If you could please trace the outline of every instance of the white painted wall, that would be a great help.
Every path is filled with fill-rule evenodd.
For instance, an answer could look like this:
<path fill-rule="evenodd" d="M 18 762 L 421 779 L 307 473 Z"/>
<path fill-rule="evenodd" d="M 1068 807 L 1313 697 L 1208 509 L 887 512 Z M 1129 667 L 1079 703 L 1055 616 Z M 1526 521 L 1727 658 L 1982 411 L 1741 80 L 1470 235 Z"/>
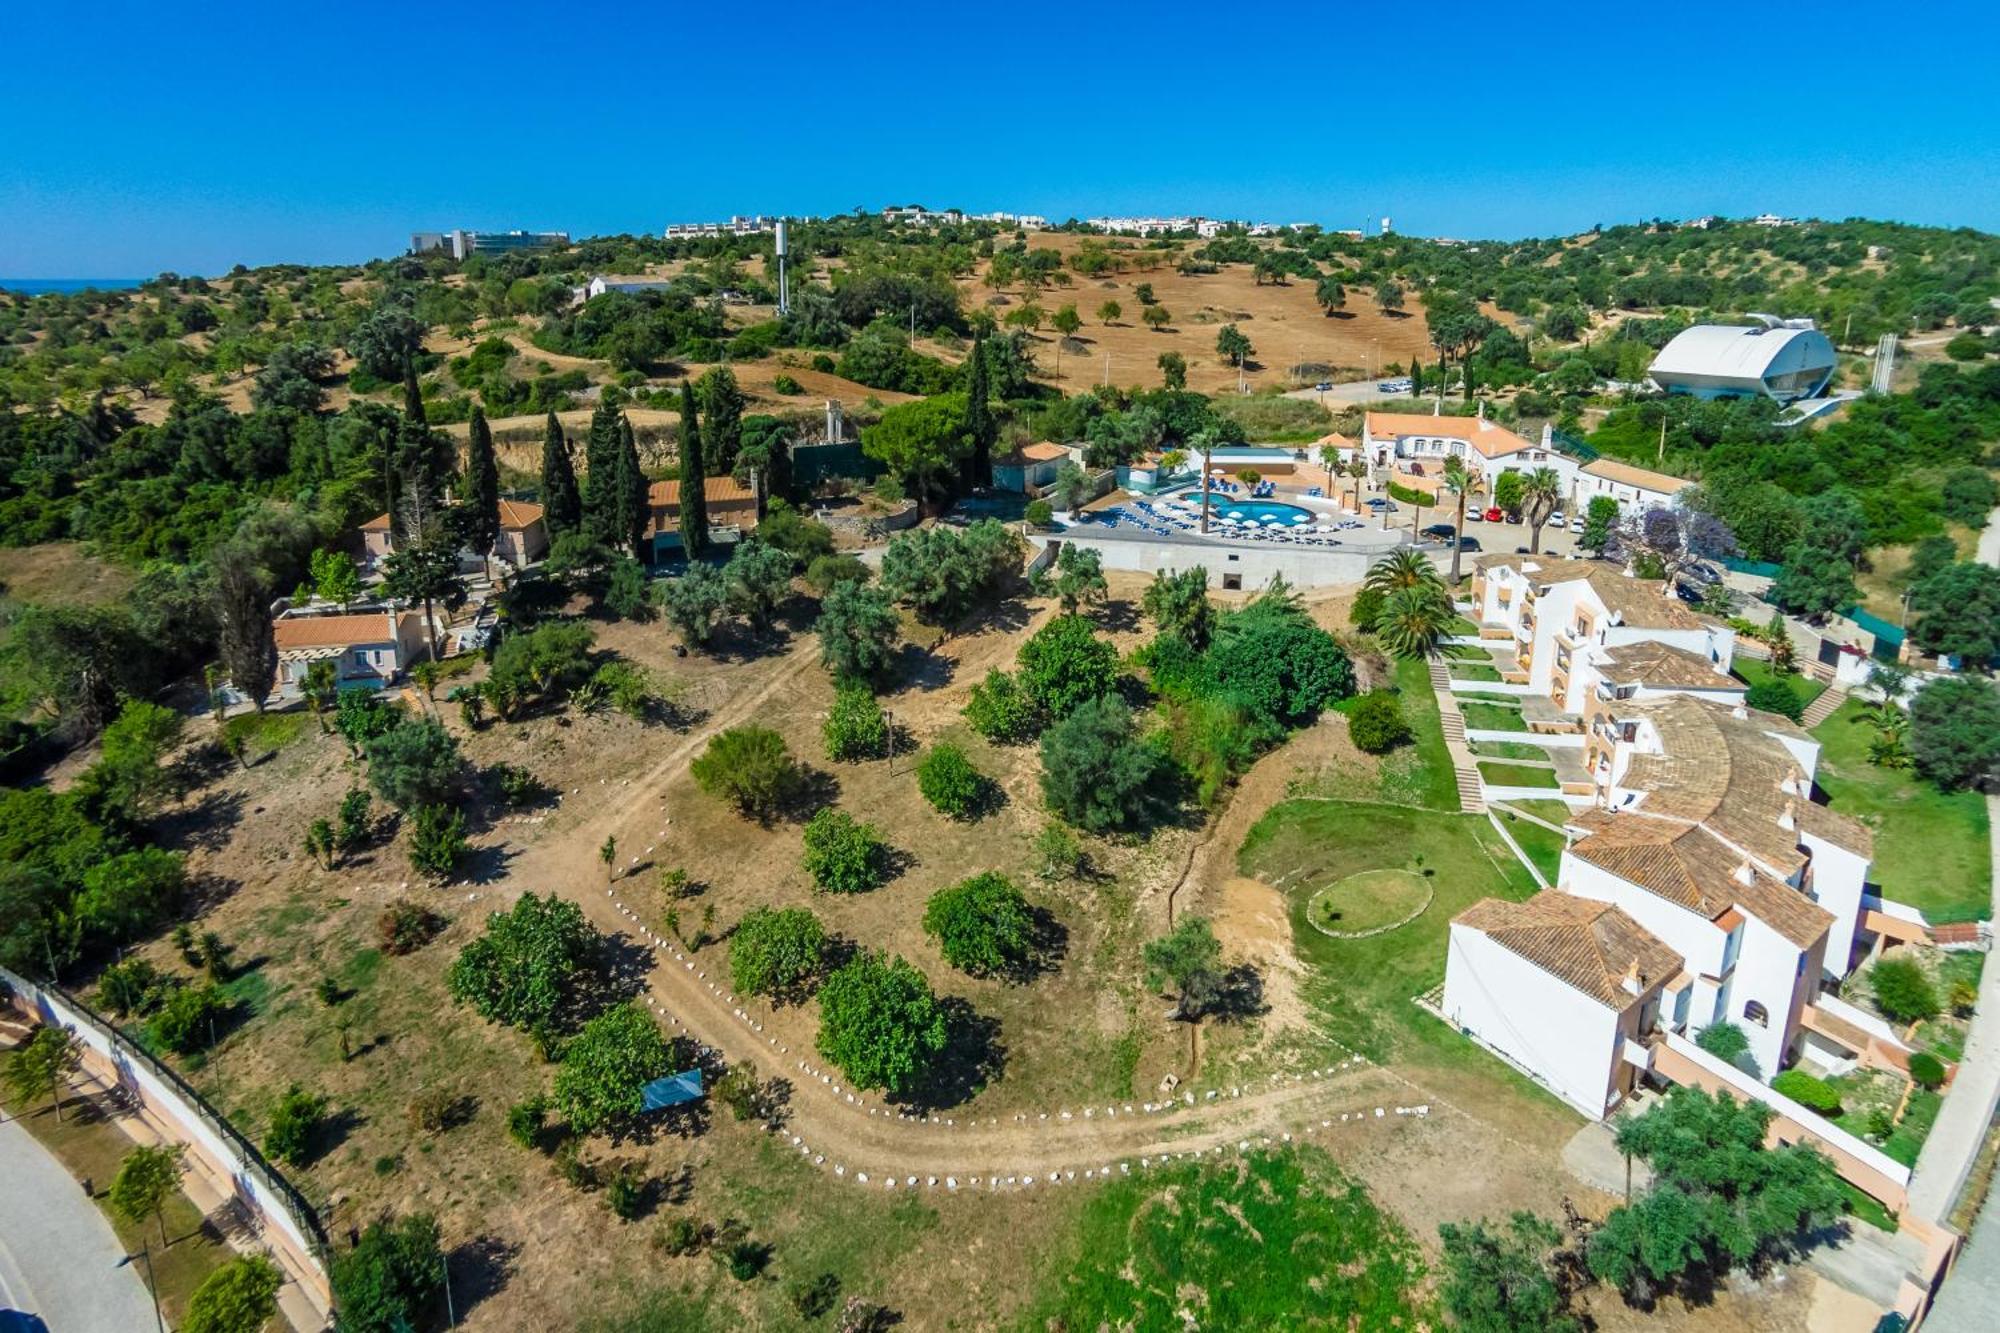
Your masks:
<path fill-rule="evenodd" d="M 1185 570 L 1199 565 L 1207 570 L 1211 590 L 1223 587 L 1223 574 L 1241 574 L 1245 592 L 1266 586 L 1273 574 L 1280 574 L 1296 588 L 1361 583 L 1368 567 L 1380 553 L 1280 546 L 1254 547 L 1197 546 L 1180 543 L 1093 539 L 1073 529 L 1056 535 L 1055 540 L 1098 551 L 1104 569 L 1148 573 Z M 1030 536 L 1038 545 L 1047 544 L 1048 536 Z"/>
<path fill-rule="evenodd" d="M 1817 975 L 1802 977 L 1799 968 L 1805 953 L 1760 919 L 1746 914 L 1743 943 L 1731 984 L 1731 1017 L 1749 1038 L 1750 1051 L 1766 1080 L 1781 1070 L 1806 992 L 1817 987 Z M 1768 1024 L 1761 1027 L 1744 1018 L 1746 1006 L 1753 1001 L 1763 1004 L 1769 1014 Z"/>
<path fill-rule="evenodd" d="M 1870 862 L 1865 857 L 1801 830 L 1800 842 L 1811 855 L 1812 898 L 1836 918 L 1829 931 L 1824 963 L 1826 970 L 1836 977 L 1847 976 L 1854 935 L 1858 925 Z"/>
<path fill-rule="evenodd" d="M 1469 927 L 1453 923 L 1450 929 L 1443 1011 L 1449 1020 L 1526 1068 L 1567 1103 L 1594 1120 L 1604 1115 L 1620 1044 L 1616 1014 Z"/>
<path fill-rule="evenodd" d="M 1698 975 L 1721 976 L 1727 937 L 1713 922 L 1601 868 L 1566 850 L 1560 863 L 1558 881 L 1560 888 L 1584 897 L 1613 904 L 1682 956 L 1687 970 Z M 1698 1002 L 1690 1017 L 1691 1026 L 1707 1024 L 1707 1012 Z"/>

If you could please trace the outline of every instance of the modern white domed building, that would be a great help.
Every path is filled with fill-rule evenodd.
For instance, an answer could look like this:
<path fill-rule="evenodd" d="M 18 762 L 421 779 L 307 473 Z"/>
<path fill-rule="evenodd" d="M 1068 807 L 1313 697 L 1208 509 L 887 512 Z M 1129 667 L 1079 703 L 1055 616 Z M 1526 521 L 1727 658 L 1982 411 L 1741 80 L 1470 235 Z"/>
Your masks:
<path fill-rule="evenodd" d="M 1698 325 L 1681 332 L 1660 351 L 1649 371 L 1651 379 L 1667 392 L 1691 394 L 1703 398 L 1767 396 L 1783 404 L 1820 395 L 1830 380 L 1836 365 L 1835 350 L 1829 339 L 1806 321 L 1778 324 L 1771 326 Z"/>

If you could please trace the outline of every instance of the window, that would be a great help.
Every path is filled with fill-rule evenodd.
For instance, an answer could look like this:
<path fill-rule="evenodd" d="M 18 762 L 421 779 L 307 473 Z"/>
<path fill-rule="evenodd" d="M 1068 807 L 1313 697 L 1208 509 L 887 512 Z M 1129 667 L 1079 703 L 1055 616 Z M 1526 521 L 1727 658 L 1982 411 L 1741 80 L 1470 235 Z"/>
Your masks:
<path fill-rule="evenodd" d="M 1224 573 L 1222 577 L 1222 586 L 1225 591 L 1240 591 L 1243 585 L 1241 573 Z"/>
<path fill-rule="evenodd" d="M 1746 1021 L 1761 1027 L 1768 1027 L 1768 1013 L 1765 1006 L 1757 1001 L 1753 1000 L 1746 1003 L 1743 1010 L 1743 1016 Z"/>

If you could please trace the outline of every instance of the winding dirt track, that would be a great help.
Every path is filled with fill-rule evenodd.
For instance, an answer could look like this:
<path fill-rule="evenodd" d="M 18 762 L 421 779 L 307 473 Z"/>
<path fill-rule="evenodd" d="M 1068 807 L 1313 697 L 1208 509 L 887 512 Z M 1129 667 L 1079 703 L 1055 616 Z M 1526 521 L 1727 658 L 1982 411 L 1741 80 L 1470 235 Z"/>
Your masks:
<path fill-rule="evenodd" d="M 652 959 L 644 999 L 670 1027 L 792 1086 L 780 1140 L 838 1178 L 873 1187 L 1018 1187 L 1141 1169 L 1171 1156 L 1218 1152 L 1305 1136 L 1335 1140 L 1410 1131 L 1428 1118 L 1455 1113 L 1401 1077 L 1354 1057 L 1337 1066 L 1247 1086 L 1177 1090 L 1173 1103 L 1149 1109 L 1143 1100 L 1106 1105 L 1058 1107 L 1000 1118 L 942 1114 L 916 1118 L 846 1087 L 812 1050 L 791 1046 L 761 1028 L 769 1010 L 759 1001 L 730 997 L 718 953 L 690 959 L 619 897 L 620 884 L 607 889 L 578 870 L 595 864 L 605 836 L 616 836 L 621 847 L 647 845 L 662 816 L 661 790 L 716 732 L 758 716 L 805 671 L 817 666 L 816 640 L 802 639 L 759 688 L 727 701 L 610 801 L 576 820 L 573 803 L 510 866 L 500 890 L 553 887 L 580 904 L 597 927 L 648 949 Z"/>

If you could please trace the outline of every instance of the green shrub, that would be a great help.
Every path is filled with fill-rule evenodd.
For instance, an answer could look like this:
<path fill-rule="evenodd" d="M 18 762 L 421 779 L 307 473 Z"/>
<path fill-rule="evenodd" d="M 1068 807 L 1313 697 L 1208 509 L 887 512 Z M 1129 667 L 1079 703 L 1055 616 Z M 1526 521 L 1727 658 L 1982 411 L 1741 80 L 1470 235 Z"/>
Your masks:
<path fill-rule="evenodd" d="M 824 594 L 840 583 L 866 583 L 873 574 L 867 565 L 856 557 L 840 554 L 821 554 L 812 557 L 806 569 L 805 578 L 808 585 L 815 593 Z"/>
<path fill-rule="evenodd" d="M 1745 695 L 1745 705 L 1750 708 L 1782 715 L 1796 722 L 1802 719 L 1804 708 L 1799 696 L 1786 679 L 1769 679 L 1751 685 Z"/>
<path fill-rule="evenodd" d="M 803 387 L 798 380 L 788 374 L 780 373 L 773 377 L 773 388 L 776 393 L 786 396 L 794 396 L 804 392 Z"/>
<path fill-rule="evenodd" d="M 1912 1080 L 1925 1090 L 1934 1090 L 1943 1084 L 1945 1072 L 1942 1060 L 1928 1052 L 1916 1052 L 1911 1055 L 1909 1062 L 1909 1073 Z"/>
<path fill-rule="evenodd" d="M 780 734 L 768 728 L 751 726 L 729 729 L 712 738 L 702 755 L 694 760 L 689 770 L 704 792 L 735 805 L 742 814 L 762 819 L 770 819 L 797 794 L 802 777 Z"/>
<path fill-rule="evenodd" d="M 547 1126 L 548 1098 L 538 1095 L 513 1105 L 509 1109 L 507 1119 L 508 1134 L 518 1144 L 527 1148 L 540 1150 L 545 1147 L 544 1137 Z"/>
<path fill-rule="evenodd" d="M 465 821 L 461 811 L 442 805 L 428 804 L 419 806 L 413 811 L 409 858 L 416 871 L 446 879 L 455 871 L 468 846 Z"/>
<path fill-rule="evenodd" d="M 1789 1069 L 1779 1073 L 1770 1081 L 1773 1090 L 1822 1115 L 1838 1114 L 1841 1104 L 1840 1092 L 1827 1082 L 1797 1069 Z"/>
<path fill-rule="evenodd" d="M 1369 754 L 1381 754 L 1410 739 L 1412 732 L 1402 713 L 1398 696 L 1392 691 L 1373 691 L 1356 701 L 1348 715 L 1350 736 L 1357 748 Z"/>
<path fill-rule="evenodd" d="M 1941 1009 L 1935 989 L 1919 965 L 1911 959 L 1891 957 L 1878 961 L 1870 971 L 1870 984 L 1877 1006 L 1891 1019 L 1907 1023 L 1935 1017 Z"/>
<path fill-rule="evenodd" d="M 1017 744 L 1032 740 L 1042 727 L 1042 712 L 1013 676 L 994 667 L 972 690 L 963 714 L 969 725 L 985 739 L 1000 744 Z"/>
<path fill-rule="evenodd" d="M 1047 528 L 1053 521 L 1053 509 L 1045 499 L 1035 499 L 1028 504 L 1024 512 L 1025 522 L 1038 528 Z"/>
<path fill-rule="evenodd" d="M 215 1027 L 227 1014 L 229 1005 L 214 985 L 204 983 L 199 985 L 172 987 L 164 1002 L 149 1022 L 148 1032 L 154 1042 L 178 1054 L 188 1054 L 208 1044 Z"/>
<path fill-rule="evenodd" d="M 1061 615 L 1049 621 L 1023 644 L 1018 654 L 1021 688 L 1035 704 L 1057 718 L 1065 717 L 1083 702 L 1110 694 L 1117 674 L 1117 653 L 1112 644 L 1096 635 L 1090 621 L 1075 615 Z"/>
<path fill-rule="evenodd" d="M 954 819 L 964 819 L 973 816 L 981 802 L 985 781 L 958 747 L 947 742 L 939 742 L 926 754 L 918 766 L 917 777 L 920 792 L 934 808 Z"/>
<path fill-rule="evenodd" d="M 308 1158 L 314 1136 L 324 1118 L 327 1102 L 325 1097 L 308 1093 L 295 1082 L 282 1096 L 273 1112 L 263 1146 L 266 1153 L 277 1160 L 294 1166 L 303 1165 Z"/>
<path fill-rule="evenodd" d="M 1748 1037 L 1737 1024 L 1725 1021 L 1712 1024 L 1702 1029 L 1695 1039 L 1699 1048 L 1725 1061 L 1733 1061 L 1749 1049 Z"/>
<path fill-rule="evenodd" d="M 927 903 L 923 921 L 924 931 L 938 941 L 942 955 L 955 968 L 973 975 L 989 975 L 1020 967 L 1032 953 L 1034 937 L 1033 915 L 1019 888 L 1003 875 L 988 871 L 932 894 Z"/>
<path fill-rule="evenodd" d="M 828 758 L 837 761 L 851 761 L 887 756 L 890 737 L 888 721 L 872 691 L 861 683 L 840 685 L 823 729 Z"/>
<path fill-rule="evenodd" d="M 875 826 L 857 821 L 844 811 L 829 807 L 815 813 L 803 828 L 804 866 L 819 890 L 845 894 L 863 892 L 878 886 L 885 877 L 887 848 Z"/>

